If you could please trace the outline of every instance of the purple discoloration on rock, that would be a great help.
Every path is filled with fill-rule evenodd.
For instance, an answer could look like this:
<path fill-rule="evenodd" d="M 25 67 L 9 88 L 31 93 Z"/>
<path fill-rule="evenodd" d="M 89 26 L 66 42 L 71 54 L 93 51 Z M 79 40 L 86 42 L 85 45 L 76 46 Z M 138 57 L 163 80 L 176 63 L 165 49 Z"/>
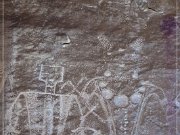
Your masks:
<path fill-rule="evenodd" d="M 169 36 L 173 34 L 176 28 L 176 21 L 174 17 L 175 16 L 167 16 L 169 17 L 165 17 L 162 21 L 160 25 L 161 32 L 162 31 L 163 31 L 165 36 Z"/>
<path fill-rule="evenodd" d="M 167 67 L 171 66 L 175 67 L 176 55 L 176 50 L 175 41 L 172 39 L 175 39 L 176 35 L 176 29 L 177 23 L 175 17 L 173 15 L 169 15 L 164 17 L 160 24 L 160 30 L 161 30 L 163 34 L 163 38 L 165 38 L 165 43 L 164 47 L 165 51 L 166 65 Z"/>
<path fill-rule="evenodd" d="M 168 116 L 171 115 L 175 114 L 176 112 L 175 108 L 171 106 L 167 109 L 167 114 Z"/>
<path fill-rule="evenodd" d="M 171 39 L 171 36 L 175 35 L 176 31 L 176 21 L 174 17 L 175 16 L 166 16 L 162 21 L 160 25 L 160 28 L 164 35 L 166 39 L 165 50 L 166 51 L 167 63 L 169 65 L 171 65 L 175 63 L 175 56 L 176 52 L 175 54 L 176 49 L 175 44 Z"/>

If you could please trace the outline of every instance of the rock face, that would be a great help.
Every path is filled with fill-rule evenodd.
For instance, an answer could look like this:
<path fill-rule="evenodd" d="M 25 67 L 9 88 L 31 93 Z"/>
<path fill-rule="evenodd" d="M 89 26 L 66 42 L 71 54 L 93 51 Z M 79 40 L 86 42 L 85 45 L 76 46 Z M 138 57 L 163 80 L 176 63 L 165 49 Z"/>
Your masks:
<path fill-rule="evenodd" d="M 4 2 L 4 35 L 3 56 L 2 65 L 4 72 L 2 83 L 3 88 L 1 92 L 3 97 L 2 102 L 3 110 L 1 110 L 3 124 L 0 126 L 4 135 L 109 135 L 180 135 L 180 130 L 177 128 L 180 124 L 179 85 L 178 81 L 179 77 L 179 48 L 176 46 L 179 42 L 179 29 L 180 23 L 179 16 L 179 1 L 171 0 L 50 0 L 13 0 Z"/>

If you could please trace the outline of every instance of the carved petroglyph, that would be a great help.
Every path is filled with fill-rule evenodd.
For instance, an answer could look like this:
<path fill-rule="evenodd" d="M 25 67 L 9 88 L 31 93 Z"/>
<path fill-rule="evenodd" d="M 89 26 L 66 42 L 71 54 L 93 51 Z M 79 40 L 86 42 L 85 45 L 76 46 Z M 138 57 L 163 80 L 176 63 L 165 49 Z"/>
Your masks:
<path fill-rule="evenodd" d="M 39 80 L 44 82 L 46 86 L 45 87 L 45 92 L 21 92 L 17 97 L 11 106 L 8 112 L 10 117 L 6 119 L 8 119 L 8 128 L 6 132 L 7 134 L 11 133 L 22 134 L 22 129 L 18 127 L 20 121 L 19 119 L 23 116 L 28 115 L 24 119 L 28 123 L 23 130 L 27 132 L 31 135 L 35 134 L 50 135 L 54 133 L 61 134 L 65 131 L 67 120 L 71 109 L 74 103 L 78 105 L 77 106 L 79 111 L 79 118 L 78 118 L 80 122 L 76 129 L 71 129 L 72 133 L 84 135 L 87 130 L 94 131 L 93 135 L 98 135 L 102 134 L 100 130 L 93 129 L 96 127 L 88 127 L 92 124 L 88 125 L 86 121 L 92 114 L 100 122 L 108 126 L 109 131 L 108 135 L 115 135 L 116 131 L 112 115 L 110 104 L 103 99 L 106 99 L 108 95 L 103 98 L 103 94 L 101 97 L 101 91 L 99 86 L 96 81 L 104 77 L 97 77 L 90 80 L 86 83 L 81 92 L 77 88 L 80 83 L 84 80 L 87 80 L 87 78 L 83 78 L 78 82 L 76 87 L 71 81 L 64 82 L 59 89 L 62 89 L 68 85 L 72 86 L 72 91 L 68 94 L 56 94 L 55 89 L 57 82 L 63 82 L 64 68 L 60 66 L 47 66 L 41 65 Z M 88 95 L 87 90 L 90 84 L 94 84 L 95 88 Z M 97 113 L 99 109 L 102 109 L 104 116 Z M 53 90 L 50 92 L 47 91 L 47 87 Z M 86 108 L 85 110 L 81 107 L 83 106 Z M 54 123 L 54 122 L 56 122 L 56 127 Z M 83 95 L 87 95 L 87 97 Z M 93 100 L 96 99 L 96 101 Z"/>
<path fill-rule="evenodd" d="M 121 107 L 126 107 L 128 104 L 128 97 L 125 95 L 117 95 L 119 96 L 115 96 L 113 101 L 116 106 Z"/>
<path fill-rule="evenodd" d="M 177 82 L 175 72 L 176 68 L 175 47 L 176 37 L 175 26 L 178 20 L 175 16 L 176 2 L 171 0 L 66 0 L 54 0 L 50 1 L 46 0 L 11 0 L 12 4 L 5 0 L 5 14 L 7 21 L 5 24 L 5 31 L 4 62 L 4 88 L 2 93 L 4 97 L 3 106 L 5 118 L 3 116 L 4 130 L 6 135 L 111 135 L 158 135 L 175 134 L 176 120 L 180 121 L 180 103 L 175 86 Z M 167 57 L 164 50 L 168 50 L 169 55 Z"/>
<path fill-rule="evenodd" d="M 148 81 L 144 82 L 144 80 L 141 84 L 143 85 L 135 94 L 131 96 L 131 101 L 135 103 L 139 102 L 138 112 L 136 117 L 134 126 L 132 131 L 131 134 L 131 135 L 148 134 L 146 135 L 150 134 L 150 129 L 146 127 L 146 128 L 144 127 L 145 130 L 143 131 L 139 131 L 146 125 L 145 123 L 142 127 L 142 119 L 147 118 L 145 117 L 149 118 L 151 116 L 148 116 L 145 108 L 147 107 L 148 108 L 151 110 L 150 113 L 157 123 L 157 118 L 159 119 L 158 122 L 162 121 L 162 123 L 165 123 L 164 125 L 166 126 L 166 123 L 167 122 L 162 120 L 166 120 L 165 119 L 165 111 L 161 102 L 162 100 L 166 98 L 166 97 L 162 88 L 158 87 L 154 85 Z M 157 115 L 155 116 L 156 113 L 152 114 L 152 112 L 157 111 L 158 111 L 158 108 L 160 113 L 161 111 L 162 115 Z M 155 128 L 154 129 L 154 134 L 157 134 L 158 132 L 159 131 Z M 155 103 L 157 108 L 154 108 L 155 106 L 152 107 L 152 104 Z M 166 128 L 164 128 L 163 131 L 163 133 L 166 133 Z M 147 105 L 150 104 L 149 106 Z M 156 129 L 157 131 L 155 131 Z M 141 93 L 143 94 L 140 94 Z M 144 116 L 145 115 L 147 116 Z"/>
<path fill-rule="evenodd" d="M 64 67 L 55 64 L 49 65 L 41 65 L 40 68 L 39 80 L 45 83 L 45 92 L 32 92 L 30 89 L 29 92 L 20 93 L 15 100 L 8 112 L 8 116 L 10 116 L 7 129 L 11 129 L 10 132 L 18 134 L 25 133 L 30 135 L 35 134 L 49 135 L 56 134 L 75 134 L 86 135 L 86 133 L 91 131 L 94 134 L 105 134 L 109 135 L 122 134 L 117 131 L 119 127 L 123 134 L 138 134 L 142 127 L 142 116 L 146 117 L 144 110 L 144 104 L 149 104 L 145 100 L 149 94 L 155 93 L 159 96 L 154 96 L 153 100 L 156 100 L 161 106 L 161 101 L 165 96 L 164 90 L 147 81 L 142 81 L 139 85 L 141 86 L 134 86 L 134 88 L 140 87 L 136 90 L 132 88 L 128 94 L 121 86 L 125 87 L 136 81 L 138 82 L 141 77 L 139 66 L 133 65 L 129 65 L 132 61 L 136 63 L 140 59 L 144 44 L 144 38 L 137 38 L 130 43 L 129 48 L 133 53 L 123 53 L 121 64 L 117 63 L 119 69 L 113 72 L 111 64 L 107 65 L 107 66 L 99 76 L 99 74 L 92 76 L 89 78 L 83 75 L 77 83 L 77 79 L 69 79 L 72 77 L 64 77 L 66 73 Z M 116 54 L 116 52 L 121 53 L 125 52 L 128 49 L 116 49 L 119 51 L 111 52 L 112 46 L 110 42 L 106 36 L 100 35 L 98 38 L 104 50 L 107 54 Z M 120 109 L 121 115 L 123 108 L 125 111 L 120 121 L 122 122 L 122 128 L 114 117 L 117 116 L 115 110 Z M 69 123 L 69 119 L 72 119 L 73 114 L 77 114 L 76 119 L 76 126 L 73 125 L 73 122 Z M 132 108 L 134 109 L 134 114 L 138 117 L 131 118 Z M 19 122 L 24 122 L 24 127 L 19 128 Z M 119 84 L 115 87 L 111 86 L 114 83 Z M 128 81 L 124 85 L 122 81 Z M 153 87 L 154 89 L 150 89 L 147 87 Z M 63 64 L 68 68 L 69 65 Z M 128 63 L 126 58 L 130 59 Z M 27 119 L 23 118 L 28 115 Z M 108 83 L 113 81 L 113 83 Z"/>
<path fill-rule="evenodd" d="M 44 135 L 61 134 L 67 134 L 67 129 L 68 119 L 74 115 L 78 115 L 75 118 L 80 122 L 73 126 L 68 126 L 69 134 L 76 135 L 86 135 L 87 132 L 90 132 L 95 135 L 107 134 L 110 135 L 117 135 L 117 126 L 113 116 L 112 107 L 112 103 L 117 107 L 115 108 L 125 109 L 124 114 L 123 120 L 121 120 L 121 124 L 120 129 L 124 135 L 129 134 L 133 135 L 137 135 L 141 132 L 148 135 L 149 131 L 142 131 L 142 127 L 146 125 L 143 120 L 145 116 L 149 119 L 145 123 L 150 122 L 149 116 L 146 116 L 147 104 L 155 103 L 163 114 L 164 113 L 163 117 L 165 116 L 163 105 L 161 101 L 165 99 L 165 94 L 162 88 L 155 85 L 148 81 L 141 81 L 141 86 L 129 97 L 125 95 L 121 94 L 116 95 L 113 90 L 108 87 L 108 81 L 105 79 L 112 79 L 112 74 L 109 68 L 104 72 L 104 76 L 98 76 L 94 78 L 90 79 L 83 77 L 75 84 L 70 81 L 64 82 L 64 68 L 61 66 L 53 66 L 41 65 L 40 71 L 39 80 L 45 83 L 45 92 L 21 92 L 14 101 L 9 110 L 8 113 L 9 118 L 7 118 L 8 124 L 6 134 L 13 133 L 18 135 L 24 133 L 32 135 L 40 134 Z M 128 108 L 131 106 L 139 106 L 134 112 L 136 112 L 136 116 L 133 122 L 128 120 L 131 115 L 127 112 L 131 112 Z M 153 111 L 147 112 L 153 115 L 151 117 L 157 117 L 160 123 L 156 121 L 151 121 L 156 125 L 166 127 L 161 123 L 166 123 L 163 118 L 158 118 L 158 116 Z M 72 89 L 65 94 L 56 94 L 56 87 L 57 83 L 60 83 L 60 88 L 59 86 L 58 92 L 66 88 L 66 86 L 72 87 L 70 88 Z M 100 123 L 108 130 L 102 130 L 94 125 L 94 122 Z M 86 82 L 80 90 L 79 87 L 85 80 Z M 27 123 L 22 127 L 18 127 L 23 123 Z M 129 125 L 134 125 L 131 129 Z M 151 108 L 153 106 L 148 106 Z M 77 113 L 72 113 L 75 111 Z M 162 131 L 165 132 L 165 129 Z"/>
<path fill-rule="evenodd" d="M 45 87 L 45 93 L 47 93 L 48 88 L 53 88 L 53 91 L 51 92 L 55 93 L 55 90 L 57 83 L 62 82 L 63 82 L 64 72 L 64 67 L 58 66 L 57 66 L 41 65 L 40 73 L 39 76 L 39 80 L 44 82 L 46 86 Z"/>
<path fill-rule="evenodd" d="M 111 44 L 105 35 L 102 34 L 98 36 L 98 39 L 103 47 L 103 48 L 107 50 L 107 51 L 111 49 L 112 45 Z"/>
<path fill-rule="evenodd" d="M 130 98 L 131 102 L 135 104 L 139 104 L 141 100 L 142 96 L 142 94 L 138 93 L 134 93 Z"/>
<path fill-rule="evenodd" d="M 130 48 L 134 51 L 135 54 L 137 54 L 141 53 L 144 45 L 143 41 L 145 40 L 143 38 L 139 38 L 137 39 L 130 44 Z"/>
<path fill-rule="evenodd" d="M 58 130 L 57 133 L 59 134 L 63 133 L 63 130 L 65 126 L 67 117 L 68 117 L 68 113 L 73 103 L 73 102 L 79 105 L 77 106 L 80 107 L 79 103 L 77 99 L 76 95 L 68 95 L 50 94 L 39 92 L 23 92 L 25 93 L 20 93 L 14 102 L 9 110 L 9 117 L 10 115 L 9 122 L 9 126 L 10 128 L 15 130 L 10 131 L 7 128 L 8 132 L 13 133 L 17 132 L 21 133 L 21 131 L 18 127 L 18 121 L 19 119 L 23 114 L 26 109 L 27 113 L 27 118 L 29 130 L 30 134 L 38 134 L 38 132 L 41 132 L 41 134 L 50 135 L 55 131 L 52 130 Z M 55 128 L 53 123 L 55 113 L 57 114 L 58 112 L 59 116 L 59 124 Z M 58 111 L 55 107 L 55 104 L 57 108 L 57 104 L 59 107 Z M 22 99 L 19 98 L 23 96 L 24 98 Z M 80 110 L 80 115 L 82 115 L 82 113 Z M 25 102 L 27 104 L 22 104 Z M 18 108 L 18 113 L 17 111 Z"/>

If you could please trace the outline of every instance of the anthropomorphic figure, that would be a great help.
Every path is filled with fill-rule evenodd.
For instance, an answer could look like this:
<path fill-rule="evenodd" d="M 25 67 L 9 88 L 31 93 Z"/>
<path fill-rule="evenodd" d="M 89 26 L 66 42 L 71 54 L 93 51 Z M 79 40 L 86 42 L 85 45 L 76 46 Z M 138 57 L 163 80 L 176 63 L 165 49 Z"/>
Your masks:
<path fill-rule="evenodd" d="M 82 78 L 76 86 L 71 81 L 63 82 L 63 74 L 60 74 L 65 71 L 62 67 L 58 66 L 41 66 L 39 80 L 44 81 L 46 86 L 45 88 L 45 92 L 35 92 L 31 91 L 19 93 L 15 100 L 8 111 L 8 115 L 7 122 L 8 126 L 6 130 L 6 134 L 14 134 L 21 135 L 19 134 L 28 135 L 39 135 L 37 134 L 46 135 L 50 135 L 54 134 L 61 135 L 85 135 L 89 133 L 96 135 L 106 134 L 109 135 L 114 135 L 116 134 L 110 107 L 109 103 L 105 101 L 105 99 L 102 94 L 99 84 L 104 77 L 97 77 L 89 80 L 86 78 Z M 56 93 L 56 83 L 60 83 L 59 91 L 69 88 L 66 93 Z M 78 90 L 78 86 L 82 84 L 83 80 L 85 83 L 82 90 Z"/>

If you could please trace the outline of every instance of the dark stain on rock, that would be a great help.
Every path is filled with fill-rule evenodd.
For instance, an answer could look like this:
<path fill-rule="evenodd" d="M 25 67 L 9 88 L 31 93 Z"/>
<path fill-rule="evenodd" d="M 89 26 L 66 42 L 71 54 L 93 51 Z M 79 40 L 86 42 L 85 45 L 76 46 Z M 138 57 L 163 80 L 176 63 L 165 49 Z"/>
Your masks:
<path fill-rule="evenodd" d="M 176 21 L 174 16 L 170 15 L 166 16 L 165 16 L 162 21 L 160 25 L 160 28 L 162 32 L 163 32 L 165 36 L 169 36 L 175 33 L 176 25 Z"/>

